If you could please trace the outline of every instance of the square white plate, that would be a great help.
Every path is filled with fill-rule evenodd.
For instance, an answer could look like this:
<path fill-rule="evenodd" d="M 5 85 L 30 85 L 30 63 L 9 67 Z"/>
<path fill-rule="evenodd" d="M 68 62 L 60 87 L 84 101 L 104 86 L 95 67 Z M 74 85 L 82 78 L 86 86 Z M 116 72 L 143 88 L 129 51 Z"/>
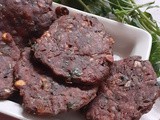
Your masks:
<path fill-rule="evenodd" d="M 70 14 L 79 13 L 86 15 L 93 16 L 97 18 L 104 25 L 106 30 L 115 40 L 114 51 L 114 55 L 116 60 L 129 56 L 137 55 L 142 56 L 143 61 L 144 60 L 148 60 L 149 58 L 151 48 L 152 40 L 151 35 L 147 32 L 141 29 L 128 25 L 124 24 L 105 18 L 101 17 L 91 14 L 84 12 L 72 8 L 66 7 L 69 9 L 70 13 Z M 62 115 L 52 118 L 54 117 L 43 118 L 45 117 L 39 117 L 31 115 L 26 114 L 28 113 L 23 112 L 22 106 L 18 104 L 11 101 L 6 100 L 4 101 L 0 101 L 0 112 L 13 117 L 17 118 L 21 120 L 52 120 L 81 120 L 84 118 L 82 117 L 78 117 L 80 118 L 75 117 L 78 115 L 74 114 L 70 115 L 66 114 L 67 115 Z M 56 3 L 53 3 L 53 7 L 61 6 L 63 6 Z M 145 119 L 148 120 L 152 120 L 150 119 Z"/>

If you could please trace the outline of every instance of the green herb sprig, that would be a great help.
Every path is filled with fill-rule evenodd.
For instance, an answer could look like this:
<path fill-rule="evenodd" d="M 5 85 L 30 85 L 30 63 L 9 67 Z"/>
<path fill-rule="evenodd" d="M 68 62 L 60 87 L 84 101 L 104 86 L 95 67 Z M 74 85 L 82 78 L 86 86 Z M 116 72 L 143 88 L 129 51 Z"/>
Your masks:
<path fill-rule="evenodd" d="M 142 5 L 138 5 L 132 0 L 110 0 L 108 1 L 112 10 L 112 12 L 116 17 L 118 21 L 132 25 L 143 29 L 149 32 L 152 36 L 153 41 L 152 44 L 152 48 L 150 58 L 150 60 L 158 76 L 160 76 L 160 29 L 157 24 L 155 20 L 153 20 L 153 19 L 150 13 L 149 13 L 145 11 L 143 12 L 139 9 L 142 7 L 147 7 L 147 9 L 146 10 L 151 8 L 154 7 L 159 7 L 157 6 L 151 6 L 155 3 L 153 2 L 147 3 Z"/>
<path fill-rule="evenodd" d="M 153 41 L 152 46 L 151 54 L 150 56 L 150 60 L 157 74 L 157 76 L 160 76 L 160 29 L 157 24 L 155 20 L 154 21 L 151 15 L 151 14 L 146 11 L 142 12 L 139 8 L 146 7 L 148 8 L 145 10 L 155 7 L 160 7 L 158 6 L 153 6 L 154 2 L 150 2 L 142 5 L 138 5 L 132 0 L 75 0 L 73 3 L 73 0 L 58 0 L 59 3 L 63 4 L 80 9 L 81 10 L 102 16 L 109 18 L 115 19 L 115 20 L 132 25 L 143 29 L 149 32 L 152 36 Z"/>

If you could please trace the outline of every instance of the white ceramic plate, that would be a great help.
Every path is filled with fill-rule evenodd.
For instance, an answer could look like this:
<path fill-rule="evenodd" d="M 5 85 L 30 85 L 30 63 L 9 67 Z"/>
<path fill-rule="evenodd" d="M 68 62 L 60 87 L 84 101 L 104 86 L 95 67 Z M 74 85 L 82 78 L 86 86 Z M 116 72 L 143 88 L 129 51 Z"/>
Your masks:
<path fill-rule="evenodd" d="M 80 13 L 86 15 L 93 16 L 99 19 L 99 21 L 103 23 L 107 32 L 115 39 L 114 52 L 114 56 L 116 60 L 129 56 L 137 55 L 142 56 L 143 61 L 144 60 L 148 60 L 149 58 L 151 47 L 152 40 L 151 35 L 147 32 L 141 29 L 128 25 L 124 24 L 105 18 L 94 15 L 67 7 L 69 9 L 70 13 L 71 14 L 76 13 Z M 71 114 L 60 115 L 56 117 L 53 118 L 53 117 L 46 118 L 29 115 L 25 113 L 20 105 L 11 101 L 6 100 L 4 101 L 0 101 L 0 112 L 13 117 L 17 118 L 21 120 L 52 120 L 81 120 L 84 118 L 81 116 L 77 117 L 77 114 L 69 113 Z M 61 5 L 54 3 L 53 2 L 53 7 L 61 6 Z M 148 119 L 148 120 L 152 120 L 151 119 Z M 156 119 L 152 119 L 153 120 L 155 120 Z"/>

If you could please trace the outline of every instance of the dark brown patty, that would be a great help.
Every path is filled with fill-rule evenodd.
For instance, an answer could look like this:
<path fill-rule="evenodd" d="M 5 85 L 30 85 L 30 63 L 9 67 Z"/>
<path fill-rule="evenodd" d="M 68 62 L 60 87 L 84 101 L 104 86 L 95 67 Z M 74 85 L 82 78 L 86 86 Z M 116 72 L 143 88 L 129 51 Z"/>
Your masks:
<path fill-rule="evenodd" d="M 25 38 L 19 35 L 17 35 L 17 32 L 14 27 L 10 25 L 9 21 L 7 19 L 2 13 L 1 11 L 0 13 L 0 29 L 1 33 L 3 33 L 7 32 L 11 34 L 12 34 L 13 40 L 14 38 L 15 43 L 18 47 L 19 49 L 23 49 L 24 47 L 28 45 L 28 40 L 29 42 L 28 38 Z"/>
<path fill-rule="evenodd" d="M 52 78 L 45 75 L 45 72 L 49 72 L 46 70 L 42 70 L 43 67 L 36 65 L 35 67 L 31 62 L 32 58 L 30 58 L 30 48 L 26 48 L 24 52 L 22 53 L 22 57 L 15 67 L 15 75 L 18 80 L 15 84 L 16 87 L 20 89 L 20 94 L 23 98 L 23 106 L 25 110 L 33 114 L 44 115 L 55 115 L 64 112 L 68 111 L 77 110 L 79 109 L 90 102 L 96 96 L 97 88 L 93 88 L 85 90 L 86 89 L 81 89 L 78 87 L 68 86 L 60 84 L 56 82 Z M 34 63 L 36 63 L 35 60 Z"/>
<path fill-rule="evenodd" d="M 8 56 L 0 55 L 0 67 L 1 65 L 0 70 L 0 99 L 6 99 L 12 94 L 14 90 L 13 85 L 13 68 L 15 64 L 15 61 L 9 57 Z"/>
<path fill-rule="evenodd" d="M 23 36 L 36 36 L 41 34 L 46 30 L 47 30 L 55 18 L 54 11 L 51 10 L 52 0 L 1 0 L 0 3 L 2 5 L 1 8 L 1 13 L 9 22 L 10 26 L 14 27 L 18 35 Z"/>
<path fill-rule="evenodd" d="M 0 31 L 2 32 L 6 32 L 4 31 L 12 33 L 13 32 L 14 34 L 14 31 L 11 31 L 14 29 L 9 25 L 8 21 L 0 11 Z"/>
<path fill-rule="evenodd" d="M 16 45 L 15 44 L 13 40 L 9 41 L 8 41 L 7 37 L 6 40 L 1 32 L 0 33 L 0 99 L 6 99 L 12 94 L 14 89 L 13 86 L 13 79 L 14 81 L 13 74 L 13 67 L 14 67 L 17 60 L 18 60 L 20 56 L 20 52 Z M 6 34 L 10 35 L 9 33 Z"/>
<path fill-rule="evenodd" d="M 41 38 L 37 40 L 37 44 L 35 46 L 35 57 L 41 61 L 43 63 L 49 67 L 50 67 L 54 74 L 60 76 L 64 78 L 66 82 L 75 83 L 95 84 L 100 82 L 100 81 L 103 77 L 108 75 L 109 71 L 109 69 L 108 64 L 113 61 L 112 51 L 113 39 L 106 33 L 103 25 L 95 18 L 77 14 L 72 16 L 68 15 L 60 17 L 60 18 L 53 23 L 48 31 L 44 33 L 44 34 Z"/>
<path fill-rule="evenodd" d="M 138 57 L 131 57 L 115 62 L 111 67 L 111 74 L 109 78 L 107 79 L 106 83 L 102 84 L 98 97 L 93 101 L 87 113 L 86 118 L 89 120 L 139 120 L 142 114 L 143 114 L 149 111 L 154 103 L 156 98 L 158 97 L 158 91 L 159 87 L 157 86 L 156 85 L 156 75 L 149 61 L 143 61 Z"/>

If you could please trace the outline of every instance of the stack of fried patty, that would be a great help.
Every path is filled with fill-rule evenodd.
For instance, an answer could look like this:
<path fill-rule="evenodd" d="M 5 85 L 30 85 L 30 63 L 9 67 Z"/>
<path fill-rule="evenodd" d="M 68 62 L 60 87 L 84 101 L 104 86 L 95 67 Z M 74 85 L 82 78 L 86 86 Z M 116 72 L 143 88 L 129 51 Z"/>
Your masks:
<path fill-rule="evenodd" d="M 69 15 L 68 9 L 59 7 L 55 12 L 51 5 L 53 0 L 1 0 L 0 19 L 0 59 L 1 63 L 0 74 L 0 99 L 8 99 L 15 91 L 19 91 L 19 95 L 23 98 L 22 103 L 24 110 L 32 114 L 43 115 L 52 115 L 54 116 L 61 113 L 80 110 L 82 107 L 87 106 L 86 120 L 138 120 L 142 115 L 150 110 L 155 101 L 158 96 L 158 91 L 159 87 L 156 84 L 156 75 L 149 61 L 143 61 L 137 56 L 131 57 L 118 61 L 114 61 L 112 48 L 115 41 L 112 38 L 106 31 L 102 23 L 99 22 L 96 18 L 79 14 Z"/>

